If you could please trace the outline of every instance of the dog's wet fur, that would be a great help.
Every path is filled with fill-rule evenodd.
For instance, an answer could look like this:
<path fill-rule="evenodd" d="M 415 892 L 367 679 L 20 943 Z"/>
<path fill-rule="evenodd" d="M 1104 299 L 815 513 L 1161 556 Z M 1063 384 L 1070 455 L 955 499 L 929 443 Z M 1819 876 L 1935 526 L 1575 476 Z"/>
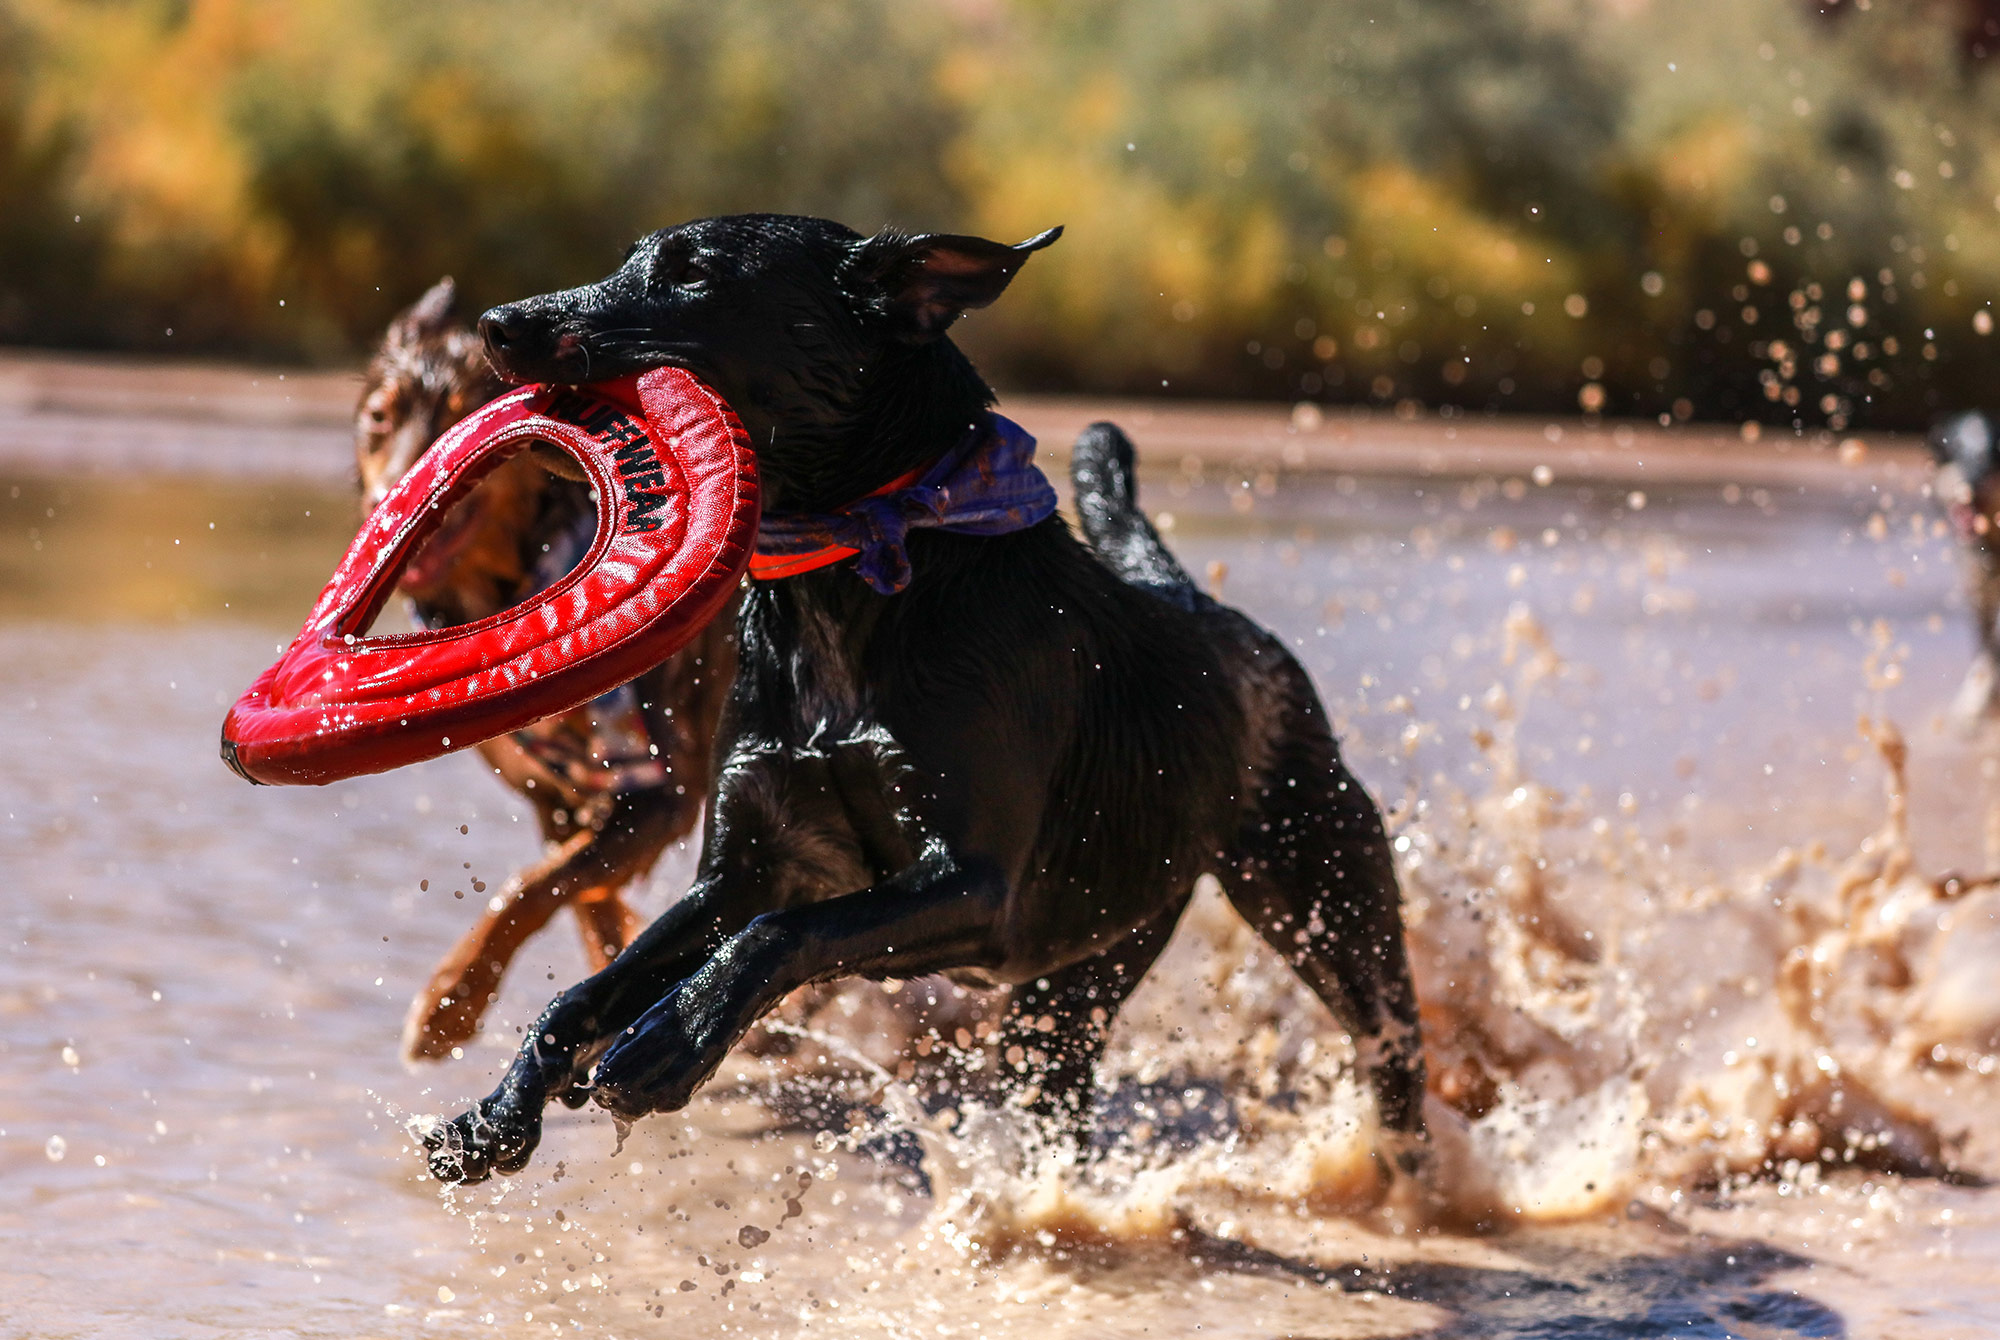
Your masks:
<path fill-rule="evenodd" d="M 701 857 L 694 886 L 605 968 L 550 1003 L 494 1093 L 426 1137 L 432 1172 L 444 1181 L 475 1182 L 528 1164 L 548 1101 L 595 1102 L 624 1122 L 683 1107 L 758 1018 L 799 986 L 843 977 L 906 978 L 932 973 L 1013 989 L 1003 1043 L 1039 1111 L 1074 1134 L 1089 1120 L 1092 1070 L 1112 1017 L 1165 944 L 1200 874 L 1208 873 L 1351 1033 L 1389 1145 L 1410 1166 L 1422 1140 L 1423 1061 L 1393 865 L 1377 807 L 1345 767 L 1311 679 L 1275 636 L 1196 590 L 1134 504 L 1131 443 L 1113 425 L 1096 424 L 1077 442 L 1074 476 L 1088 546 L 1058 516 L 1002 537 L 914 531 L 908 589 L 879 596 L 846 563 L 748 587 L 737 622 L 739 669 L 722 716 Z M 766 509 L 830 510 L 940 456 L 982 421 L 994 397 L 946 332 L 963 312 L 992 303 L 1052 232 L 1016 246 L 954 235 L 858 234 L 827 220 L 754 214 L 693 222 L 645 237 L 604 281 L 492 309 L 479 322 L 493 366 L 510 380 L 578 382 L 670 364 L 694 371 L 738 412 L 757 451 Z"/>
<path fill-rule="evenodd" d="M 1967 588 L 1977 642 L 1976 653 L 1953 704 L 1952 715 L 1964 726 L 2000 716 L 2000 427 L 1990 415 L 1977 410 L 1954 414 L 1935 423 L 1927 441 L 1940 470 L 1935 491 L 1946 506 L 1966 552 Z"/>
<path fill-rule="evenodd" d="M 710 750 L 725 691 L 734 671 L 733 622 L 725 617 L 634 684 L 644 732 L 660 749 L 664 779 L 653 785 L 619 786 L 590 768 L 561 771 L 549 759 L 588 748 L 590 706 L 477 746 L 489 767 L 533 806 L 547 850 L 542 860 L 511 878 L 492 900 L 479 896 L 479 920 L 447 954 L 412 1001 L 402 1040 L 407 1059 L 440 1059 L 472 1038 L 515 952 L 563 906 L 572 908 L 590 965 L 601 969 L 631 938 L 638 925 L 623 895 L 665 848 L 694 830 L 711 770 Z M 525 595 L 537 554 L 553 533 L 597 514 L 580 471 L 552 448 L 514 456 L 490 473 L 454 510 L 405 573 L 401 587 L 431 626 L 461 625 L 509 608 Z M 443 432 L 509 387 L 493 371 L 476 330 L 455 315 L 456 288 L 447 277 L 392 323 L 368 367 L 356 419 L 356 464 L 364 513 L 371 511 Z"/>

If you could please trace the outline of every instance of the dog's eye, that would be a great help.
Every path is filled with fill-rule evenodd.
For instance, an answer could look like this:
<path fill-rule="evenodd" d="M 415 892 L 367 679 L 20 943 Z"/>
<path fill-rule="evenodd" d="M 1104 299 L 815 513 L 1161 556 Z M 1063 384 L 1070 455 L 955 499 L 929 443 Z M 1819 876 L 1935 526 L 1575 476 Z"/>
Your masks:
<path fill-rule="evenodd" d="M 663 256 L 656 271 L 656 279 L 661 283 L 676 287 L 696 287 L 707 281 L 710 275 L 706 267 L 696 258 L 685 254 Z"/>
<path fill-rule="evenodd" d="M 392 396 L 378 394 L 369 398 L 363 405 L 359 416 L 362 429 L 371 434 L 385 432 L 392 424 L 396 406 Z"/>

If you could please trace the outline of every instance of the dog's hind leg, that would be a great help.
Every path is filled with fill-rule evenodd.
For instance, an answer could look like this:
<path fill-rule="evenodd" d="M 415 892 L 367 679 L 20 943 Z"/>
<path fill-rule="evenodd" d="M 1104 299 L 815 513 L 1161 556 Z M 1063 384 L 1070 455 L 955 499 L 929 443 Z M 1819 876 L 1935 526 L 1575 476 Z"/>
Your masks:
<path fill-rule="evenodd" d="M 1189 899 L 1185 890 L 1170 905 L 1110 949 L 1014 989 L 999 1040 L 1002 1062 L 1032 1087 L 1031 1108 L 1058 1127 L 1083 1150 L 1088 1150 L 1096 1065 L 1118 1011 L 1163 950 Z"/>
<path fill-rule="evenodd" d="M 1351 1035 L 1384 1130 L 1401 1137 L 1405 1162 L 1414 1159 L 1414 1141 L 1422 1136 L 1425 1074 L 1415 994 L 1401 926 L 1399 887 L 1379 810 L 1343 763 L 1321 707 L 1303 670 L 1286 656 L 1279 676 L 1283 700 L 1268 762 L 1221 881 L 1234 906 L 1301 977 Z"/>
<path fill-rule="evenodd" d="M 599 969 L 629 940 L 631 915 L 619 894 L 648 870 L 665 846 L 687 828 L 679 797 L 660 798 L 643 791 L 620 796 L 601 827 L 573 834 L 548 857 L 509 883 L 470 930 L 446 955 L 412 1003 L 403 1034 L 403 1053 L 408 1060 L 440 1059 L 473 1037 L 514 954 L 566 904 L 573 906 L 584 931 L 586 954 Z"/>

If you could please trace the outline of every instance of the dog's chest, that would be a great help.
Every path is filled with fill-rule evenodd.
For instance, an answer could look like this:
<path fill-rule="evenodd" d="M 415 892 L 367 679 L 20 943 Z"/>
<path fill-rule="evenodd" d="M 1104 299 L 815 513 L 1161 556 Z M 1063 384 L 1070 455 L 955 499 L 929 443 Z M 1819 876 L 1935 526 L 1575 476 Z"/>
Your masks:
<path fill-rule="evenodd" d="M 822 733 L 807 741 L 739 749 L 723 764 L 724 829 L 755 835 L 758 860 L 780 906 L 812 901 L 876 884 L 911 863 L 925 842 L 925 829 L 916 806 L 906 803 L 908 770 L 894 741 L 881 729 L 863 726 L 842 734 Z"/>
<path fill-rule="evenodd" d="M 924 828 L 914 799 L 922 794 L 902 745 L 874 709 L 873 691 L 860 669 L 866 629 L 806 604 L 759 612 L 775 616 L 745 642 L 771 658 L 764 668 L 768 688 L 747 705 L 743 739 L 752 748 L 739 752 L 729 765 L 738 780 L 730 789 L 734 803 L 754 806 L 768 830 L 781 835 L 778 881 L 799 895 L 821 896 L 878 880 L 910 863 L 924 839 Z"/>
<path fill-rule="evenodd" d="M 865 697 L 854 630 L 844 627 L 828 612 L 809 607 L 794 612 L 779 637 L 788 665 L 792 700 L 784 707 L 793 740 L 816 745 L 856 733 L 865 712 Z"/>

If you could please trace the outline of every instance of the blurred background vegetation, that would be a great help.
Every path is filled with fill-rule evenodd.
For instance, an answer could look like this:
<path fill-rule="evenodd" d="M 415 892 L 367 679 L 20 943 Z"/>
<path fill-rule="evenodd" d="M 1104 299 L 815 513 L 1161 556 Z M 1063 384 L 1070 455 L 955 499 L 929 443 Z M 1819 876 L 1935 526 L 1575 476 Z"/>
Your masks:
<path fill-rule="evenodd" d="M 1015 387 L 1734 418 L 1810 426 L 1916 426 L 1942 406 L 1995 399 L 1991 303 L 2000 291 L 2000 92 L 1986 55 L 2000 34 L 1991 0 L 1293 0 L 462 0 L 0 0 L 0 342 L 342 362 L 365 350 L 388 315 L 446 272 L 480 305 L 601 275 L 637 234 L 684 217 L 757 208 L 1020 238 L 1060 221 L 1070 230 L 965 337 L 997 381 Z"/>

